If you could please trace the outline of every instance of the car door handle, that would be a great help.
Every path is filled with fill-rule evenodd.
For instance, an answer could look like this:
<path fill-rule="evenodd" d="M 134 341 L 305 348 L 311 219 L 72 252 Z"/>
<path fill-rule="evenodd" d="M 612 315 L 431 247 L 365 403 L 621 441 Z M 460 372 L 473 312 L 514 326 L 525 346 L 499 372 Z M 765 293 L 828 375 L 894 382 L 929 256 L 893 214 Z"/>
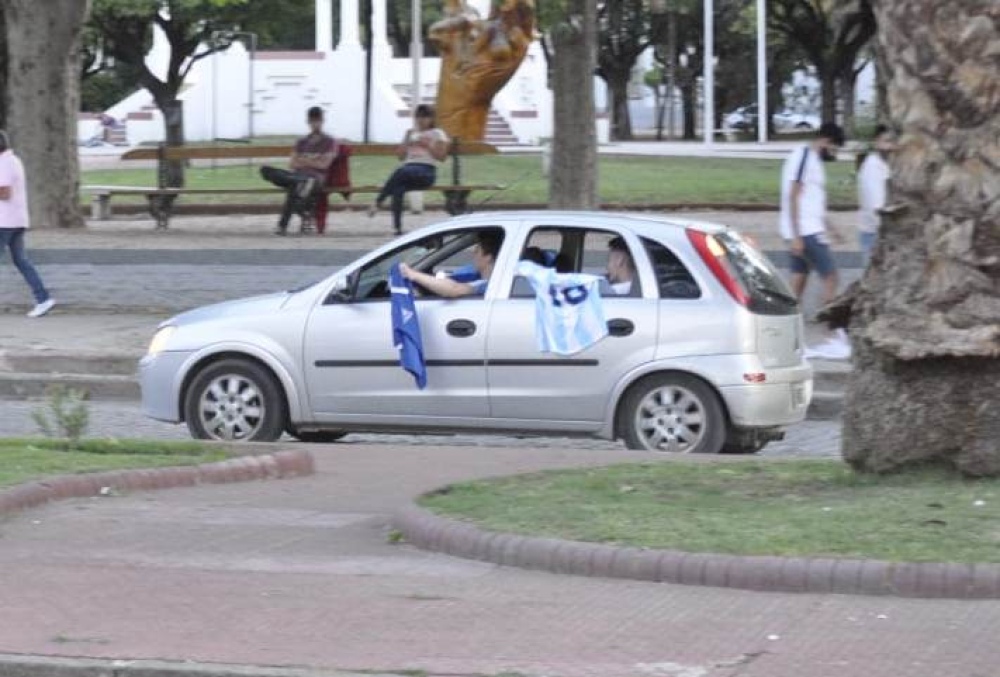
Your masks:
<path fill-rule="evenodd" d="M 625 337 L 630 335 L 635 331 L 635 326 L 633 322 L 629 320 L 620 318 L 616 318 L 611 320 L 607 323 L 609 334 L 616 337 Z"/>
<path fill-rule="evenodd" d="M 446 329 L 449 335 L 457 337 L 469 337 L 475 335 L 477 327 L 475 323 L 469 320 L 461 319 L 453 320 L 447 324 Z"/>

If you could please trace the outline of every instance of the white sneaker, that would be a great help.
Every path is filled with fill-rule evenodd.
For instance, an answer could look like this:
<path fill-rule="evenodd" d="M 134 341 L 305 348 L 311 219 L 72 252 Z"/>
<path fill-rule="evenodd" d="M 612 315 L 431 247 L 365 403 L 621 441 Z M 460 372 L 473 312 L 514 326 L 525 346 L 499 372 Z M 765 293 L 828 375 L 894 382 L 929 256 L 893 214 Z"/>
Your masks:
<path fill-rule="evenodd" d="M 30 318 L 40 318 L 49 312 L 55 305 L 54 299 L 49 299 L 36 305 L 26 316 Z"/>

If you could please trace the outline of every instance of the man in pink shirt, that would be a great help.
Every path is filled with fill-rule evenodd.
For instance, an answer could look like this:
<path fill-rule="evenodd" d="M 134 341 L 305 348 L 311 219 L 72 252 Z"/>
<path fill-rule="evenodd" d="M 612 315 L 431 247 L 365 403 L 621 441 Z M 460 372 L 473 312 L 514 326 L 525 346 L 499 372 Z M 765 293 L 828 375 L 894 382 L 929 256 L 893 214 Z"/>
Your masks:
<path fill-rule="evenodd" d="M 24 245 L 25 234 L 29 226 L 28 200 L 24 169 L 21 161 L 10 147 L 8 134 L 0 129 L 0 253 L 5 249 L 9 249 L 12 261 L 30 287 L 36 302 L 35 307 L 28 313 L 29 317 L 35 318 L 43 316 L 51 310 L 55 303 L 49 294 L 35 268 L 25 254 Z"/>

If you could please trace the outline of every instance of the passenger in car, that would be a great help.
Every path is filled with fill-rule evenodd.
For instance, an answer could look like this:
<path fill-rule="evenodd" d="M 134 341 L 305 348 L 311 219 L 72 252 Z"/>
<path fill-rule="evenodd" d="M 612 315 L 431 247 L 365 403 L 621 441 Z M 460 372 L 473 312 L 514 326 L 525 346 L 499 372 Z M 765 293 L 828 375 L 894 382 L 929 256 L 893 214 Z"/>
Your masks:
<path fill-rule="evenodd" d="M 495 231 L 484 231 L 478 234 L 476 243 L 473 249 L 473 263 L 479 275 L 479 279 L 466 282 L 461 282 L 447 278 L 441 278 L 415 269 L 404 263 L 399 266 L 403 276 L 434 295 L 446 298 L 457 298 L 469 296 L 482 296 L 485 292 L 496 261 L 496 258 L 503 240 L 502 233 Z"/>
<path fill-rule="evenodd" d="M 614 295 L 627 295 L 631 293 L 634 279 L 636 274 L 634 261 L 627 246 L 622 237 L 615 237 L 609 243 L 609 251 L 606 276 Z"/>

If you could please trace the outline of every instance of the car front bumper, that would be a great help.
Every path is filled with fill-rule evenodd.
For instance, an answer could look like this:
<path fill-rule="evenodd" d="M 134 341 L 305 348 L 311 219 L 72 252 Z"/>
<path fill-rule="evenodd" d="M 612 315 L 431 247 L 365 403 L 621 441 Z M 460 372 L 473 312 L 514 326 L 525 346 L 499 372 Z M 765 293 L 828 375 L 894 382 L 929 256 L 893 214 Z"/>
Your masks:
<path fill-rule="evenodd" d="M 744 385 L 723 387 L 720 390 L 727 407 L 733 426 L 749 428 L 785 426 L 801 422 L 805 419 L 812 396 L 813 382 L 810 378 L 805 380 L 781 383 Z"/>
<path fill-rule="evenodd" d="M 179 423 L 182 419 L 180 408 L 180 389 L 182 384 L 184 364 L 189 360 L 193 353 L 189 351 L 167 351 L 154 355 L 147 355 L 139 361 L 139 378 L 141 393 L 141 409 L 144 415 L 154 419 L 172 423 Z"/>

